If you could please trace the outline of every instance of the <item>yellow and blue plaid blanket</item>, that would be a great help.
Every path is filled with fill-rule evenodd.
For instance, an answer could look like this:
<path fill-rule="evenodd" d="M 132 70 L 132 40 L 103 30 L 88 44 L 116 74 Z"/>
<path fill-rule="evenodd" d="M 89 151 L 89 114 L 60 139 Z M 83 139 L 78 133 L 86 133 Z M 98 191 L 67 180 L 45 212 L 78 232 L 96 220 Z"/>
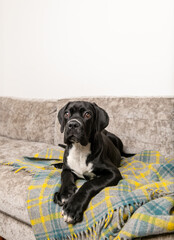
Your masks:
<path fill-rule="evenodd" d="M 53 195 L 59 188 L 61 183 L 60 178 L 61 170 L 56 169 L 52 164 L 62 162 L 63 152 L 59 149 L 48 149 L 43 152 L 31 158 L 26 157 L 22 160 L 19 159 L 13 164 L 18 170 L 23 169 L 33 173 L 33 178 L 28 190 L 28 194 L 27 205 L 32 227 L 37 240 L 48 239 L 125 239 L 131 239 L 144 236 L 174 232 L 174 159 L 166 158 L 156 151 L 144 151 L 130 158 L 126 158 L 122 160 L 120 170 L 122 174 L 123 178 L 116 187 L 107 187 L 93 198 L 84 214 L 83 222 L 74 225 L 65 223 L 61 214 L 61 207 L 53 203 Z M 77 180 L 78 187 L 82 186 L 85 180 Z"/>

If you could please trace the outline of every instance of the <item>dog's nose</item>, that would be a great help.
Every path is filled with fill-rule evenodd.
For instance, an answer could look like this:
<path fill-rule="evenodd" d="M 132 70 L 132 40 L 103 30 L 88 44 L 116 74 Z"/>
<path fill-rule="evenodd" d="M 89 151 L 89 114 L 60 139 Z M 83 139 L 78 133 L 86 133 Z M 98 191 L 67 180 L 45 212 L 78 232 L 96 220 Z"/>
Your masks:
<path fill-rule="evenodd" d="M 80 127 L 80 123 L 78 121 L 74 120 L 70 121 L 68 124 L 68 128 L 71 129 L 76 129 Z"/>

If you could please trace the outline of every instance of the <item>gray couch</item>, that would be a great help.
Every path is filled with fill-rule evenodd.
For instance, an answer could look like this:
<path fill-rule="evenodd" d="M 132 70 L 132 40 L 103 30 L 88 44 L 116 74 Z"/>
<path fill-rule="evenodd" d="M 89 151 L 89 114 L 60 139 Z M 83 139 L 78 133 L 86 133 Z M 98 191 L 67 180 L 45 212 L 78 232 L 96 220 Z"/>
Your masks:
<path fill-rule="evenodd" d="M 166 156 L 174 156 L 174 98 L 94 98 L 84 98 L 84 100 L 95 102 L 106 110 L 110 117 L 110 123 L 108 129 L 113 132 L 122 139 L 127 152 L 139 152 L 146 149 L 157 150 Z M 0 97 L 0 160 L 12 160 L 24 156 L 29 156 L 46 148 L 59 143 L 63 143 L 62 136 L 59 130 L 60 129 L 57 118 L 57 111 L 71 99 L 49 100 L 29 100 Z M 34 240 L 35 238 L 30 223 L 26 206 L 26 199 L 27 189 L 32 177 L 29 173 L 22 171 L 15 173 L 10 166 L 0 165 L 0 236 L 8 240 Z M 171 234 L 163 236 L 157 236 L 158 239 L 173 239 Z"/>

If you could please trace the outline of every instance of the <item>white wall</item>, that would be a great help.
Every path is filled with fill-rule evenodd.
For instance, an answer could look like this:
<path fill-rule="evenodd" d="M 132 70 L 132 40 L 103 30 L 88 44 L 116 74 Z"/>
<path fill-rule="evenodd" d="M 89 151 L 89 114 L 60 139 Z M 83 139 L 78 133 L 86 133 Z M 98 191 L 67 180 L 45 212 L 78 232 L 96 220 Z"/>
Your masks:
<path fill-rule="evenodd" d="M 0 44 L 0 96 L 8 96 L 36 98 L 57 98 L 79 96 L 96 96 L 100 95 L 123 96 L 174 96 L 174 0 L 73 0 L 0 0 Z"/>

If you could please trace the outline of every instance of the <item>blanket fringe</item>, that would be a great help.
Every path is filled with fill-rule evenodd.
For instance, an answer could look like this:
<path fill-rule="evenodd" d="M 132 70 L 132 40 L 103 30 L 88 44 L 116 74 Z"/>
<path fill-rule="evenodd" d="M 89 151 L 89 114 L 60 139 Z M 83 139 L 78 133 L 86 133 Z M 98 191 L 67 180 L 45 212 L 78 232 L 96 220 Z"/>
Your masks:
<path fill-rule="evenodd" d="M 122 228 L 131 217 L 132 215 L 136 210 L 147 202 L 146 200 L 142 200 L 141 202 L 137 201 L 130 204 L 128 204 L 124 206 L 120 206 L 115 209 L 110 210 L 100 221 L 96 223 L 90 228 L 89 228 L 85 231 L 78 233 L 74 233 L 71 235 L 64 238 L 62 239 L 67 240 L 91 240 L 91 239 L 95 240 L 99 240 L 101 235 L 102 228 L 106 229 L 115 215 L 116 219 L 117 225 L 114 231 L 113 237 L 115 237 Z M 147 191 L 149 195 L 149 200 L 151 200 L 168 195 L 170 195 L 173 193 L 166 193 L 158 189 L 147 189 Z M 105 236 L 105 240 L 109 239 L 110 238 Z"/>
<path fill-rule="evenodd" d="M 17 173 L 23 170 L 24 171 L 28 173 L 32 176 L 36 175 L 40 171 L 50 170 L 54 170 L 55 168 L 54 166 L 50 166 L 40 167 L 40 168 L 35 170 L 27 166 L 22 166 L 17 164 L 19 163 L 15 162 L 0 162 L 0 165 L 8 166 L 12 166 L 13 167 L 12 172 L 13 170 L 16 174 Z"/>
<path fill-rule="evenodd" d="M 75 233 L 74 233 L 70 236 L 66 236 L 66 237 L 62 239 L 67 240 L 89 240 L 93 239 L 94 240 L 99 240 L 101 235 L 101 231 L 103 228 L 106 229 L 110 223 L 113 218 L 115 212 L 116 214 L 116 215 L 118 226 L 117 224 L 118 232 L 121 228 L 121 226 L 123 226 L 128 218 L 130 218 L 134 208 L 132 205 L 127 205 L 123 207 L 118 207 L 118 208 L 114 210 L 115 209 L 110 210 L 99 222 L 95 223 L 92 227 L 87 229 L 87 230 L 77 234 Z M 106 237 L 105 235 L 105 239 L 110 239 Z"/>
<path fill-rule="evenodd" d="M 174 193 L 172 192 L 165 192 L 160 189 L 155 189 L 157 190 L 151 189 L 147 189 L 148 195 L 149 193 L 150 200 L 153 200 L 157 198 L 163 197 L 169 195 L 173 195 Z"/>
<path fill-rule="evenodd" d="M 85 231 L 78 233 L 73 233 L 72 235 L 64 237 L 63 240 L 81 240 L 91 240 L 91 239 L 95 240 L 99 240 L 100 238 L 102 228 L 106 228 L 112 219 L 114 212 L 114 210 L 111 210 L 110 212 L 103 217 L 100 221 L 96 223 L 90 228 L 89 228 Z"/>
<path fill-rule="evenodd" d="M 14 171 L 16 173 L 21 172 L 19 171 L 23 170 L 33 176 L 37 173 L 31 169 L 28 169 L 27 166 L 22 166 L 22 167 L 13 162 L 2 162 L 4 163 L 0 163 L 0 165 L 8 166 L 12 166 L 13 167 L 12 171 Z"/>

